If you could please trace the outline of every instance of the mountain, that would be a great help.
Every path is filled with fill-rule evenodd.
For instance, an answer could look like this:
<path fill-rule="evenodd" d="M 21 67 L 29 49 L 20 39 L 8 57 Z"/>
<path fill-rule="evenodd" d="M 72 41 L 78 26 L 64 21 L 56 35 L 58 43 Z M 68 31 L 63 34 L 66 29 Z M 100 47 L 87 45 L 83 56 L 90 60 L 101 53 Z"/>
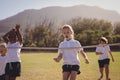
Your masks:
<path fill-rule="evenodd" d="M 108 10 L 104 9 L 94 6 L 78 5 L 77 6 L 67 7 L 61 7 L 57 6 L 47 7 L 37 10 L 36 9 L 32 9 L 24 10 L 24 11 L 17 14 L 13 16 L 12 16 L 0 21 L 0 33 L 4 33 L 4 32 L 9 30 L 10 29 L 16 25 L 14 24 L 20 24 L 22 28 L 23 29 L 31 27 L 33 27 L 46 19 L 50 21 L 52 21 L 56 23 L 56 24 L 60 24 L 69 20 L 73 18 L 79 17 L 84 18 L 94 18 L 107 20 L 113 23 L 120 21 L 120 14 L 115 11 Z"/>

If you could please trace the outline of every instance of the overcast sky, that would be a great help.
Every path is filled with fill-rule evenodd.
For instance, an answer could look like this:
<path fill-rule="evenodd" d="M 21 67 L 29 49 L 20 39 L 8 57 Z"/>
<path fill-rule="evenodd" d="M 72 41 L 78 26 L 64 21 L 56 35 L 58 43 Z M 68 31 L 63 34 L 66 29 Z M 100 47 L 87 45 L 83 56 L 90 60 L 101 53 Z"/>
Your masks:
<path fill-rule="evenodd" d="M 120 12 L 120 0 L 0 0 L 0 20 L 1 20 L 14 15 L 18 13 L 27 9 L 40 9 L 44 7 L 53 6 L 61 6 L 66 7 L 71 6 L 84 4 L 85 5 L 94 6 L 98 6 L 98 7 L 110 10 L 117 11 L 119 14 Z"/>

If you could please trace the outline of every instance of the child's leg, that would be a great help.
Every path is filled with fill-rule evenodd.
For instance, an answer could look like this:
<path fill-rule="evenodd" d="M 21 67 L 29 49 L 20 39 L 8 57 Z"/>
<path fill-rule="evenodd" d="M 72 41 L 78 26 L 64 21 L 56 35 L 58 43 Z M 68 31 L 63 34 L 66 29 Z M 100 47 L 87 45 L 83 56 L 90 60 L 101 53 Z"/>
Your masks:
<path fill-rule="evenodd" d="M 99 79 L 97 80 L 102 80 L 103 76 L 104 64 L 104 60 L 98 60 L 99 65 L 99 69 L 100 73 L 101 74 Z"/>
<path fill-rule="evenodd" d="M 5 75 L 5 80 L 10 80 L 9 77 L 9 75 Z"/>
<path fill-rule="evenodd" d="M 0 80 L 5 80 L 5 75 L 0 75 Z"/>
<path fill-rule="evenodd" d="M 110 65 L 106 64 L 103 66 L 105 67 L 106 79 L 106 80 L 110 80 L 109 77 L 109 66 Z"/>
<path fill-rule="evenodd" d="M 6 77 L 5 75 L 5 80 L 16 80 L 16 77 L 11 77 L 7 75 Z"/>
<path fill-rule="evenodd" d="M 100 69 L 100 73 L 101 75 L 99 79 L 100 80 L 103 78 L 103 72 L 104 68 L 98 68 Z"/>
<path fill-rule="evenodd" d="M 77 72 L 76 71 L 72 71 L 71 74 L 70 80 L 76 80 Z"/>
<path fill-rule="evenodd" d="M 10 77 L 10 80 L 16 80 L 16 77 Z"/>
<path fill-rule="evenodd" d="M 106 76 L 106 80 L 110 80 L 109 75 L 109 65 L 110 59 L 105 59 L 105 64 L 104 64 Z"/>
<path fill-rule="evenodd" d="M 68 80 L 70 75 L 70 72 L 63 72 L 63 80 Z"/>

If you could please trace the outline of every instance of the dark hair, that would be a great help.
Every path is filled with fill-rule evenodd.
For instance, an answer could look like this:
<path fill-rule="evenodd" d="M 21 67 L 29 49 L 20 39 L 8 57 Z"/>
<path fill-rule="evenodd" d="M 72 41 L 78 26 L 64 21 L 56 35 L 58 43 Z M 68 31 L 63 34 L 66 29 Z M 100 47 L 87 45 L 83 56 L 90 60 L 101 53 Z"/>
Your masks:
<path fill-rule="evenodd" d="M 13 31 L 9 33 L 8 38 L 16 38 L 17 36 L 16 31 Z"/>

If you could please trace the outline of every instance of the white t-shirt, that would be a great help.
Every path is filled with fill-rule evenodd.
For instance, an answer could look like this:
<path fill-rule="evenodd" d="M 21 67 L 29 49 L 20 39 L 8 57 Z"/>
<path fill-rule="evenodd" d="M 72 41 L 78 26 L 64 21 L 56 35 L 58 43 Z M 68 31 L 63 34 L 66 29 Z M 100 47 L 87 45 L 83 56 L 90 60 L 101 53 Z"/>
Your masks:
<path fill-rule="evenodd" d="M 108 58 L 109 58 L 108 54 L 110 50 L 110 49 L 109 45 L 105 45 L 105 46 L 100 45 L 96 48 L 96 52 L 102 52 L 104 54 L 100 55 L 99 56 L 98 60 L 102 60 Z"/>
<path fill-rule="evenodd" d="M 81 48 L 77 48 L 75 49 L 59 49 L 58 52 L 59 54 L 63 54 L 63 61 L 64 59 L 63 66 L 64 64 L 75 65 L 80 65 L 80 61 L 78 56 L 78 52 L 79 52 L 83 49 Z M 79 41 L 72 39 L 68 41 L 66 40 L 65 40 L 59 44 L 59 48 L 68 48 L 81 47 L 81 45 Z"/>
<path fill-rule="evenodd" d="M 4 74 L 5 74 L 6 61 L 6 56 L 0 56 L 0 76 Z"/>
<path fill-rule="evenodd" d="M 7 53 L 6 57 L 7 55 L 7 63 L 12 62 L 21 62 L 20 55 L 20 50 L 21 52 L 22 43 L 21 46 L 19 42 L 15 42 L 17 43 L 8 43 L 7 46 L 8 48 Z"/>

